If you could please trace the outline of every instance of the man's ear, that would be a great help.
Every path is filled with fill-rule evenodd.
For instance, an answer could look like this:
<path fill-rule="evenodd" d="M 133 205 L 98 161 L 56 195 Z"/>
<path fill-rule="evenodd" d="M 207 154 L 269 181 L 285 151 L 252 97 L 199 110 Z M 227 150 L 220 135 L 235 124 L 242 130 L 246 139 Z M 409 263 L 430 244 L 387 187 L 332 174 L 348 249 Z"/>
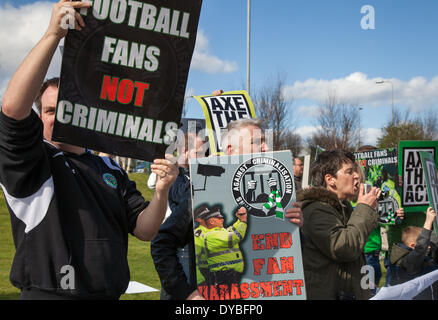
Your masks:
<path fill-rule="evenodd" d="M 226 153 L 227 152 L 226 154 L 229 155 L 233 154 L 230 152 L 232 152 L 232 148 L 231 145 L 227 145 Z"/>
<path fill-rule="evenodd" d="M 331 174 L 327 174 L 324 176 L 324 180 L 326 184 L 326 186 L 329 186 L 333 188 L 335 187 L 335 176 L 334 178 Z"/>

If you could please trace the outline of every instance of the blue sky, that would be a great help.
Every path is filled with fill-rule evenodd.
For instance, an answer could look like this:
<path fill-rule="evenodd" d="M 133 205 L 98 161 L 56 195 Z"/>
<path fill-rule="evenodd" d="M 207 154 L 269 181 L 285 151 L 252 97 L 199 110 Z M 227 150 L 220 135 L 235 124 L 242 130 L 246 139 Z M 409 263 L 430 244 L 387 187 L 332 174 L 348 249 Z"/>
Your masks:
<path fill-rule="evenodd" d="M 315 129 L 314 114 L 330 91 L 335 93 L 339 99 L 362 106 L 361 117 L 362 136 L 369 143 L 374 143 L 381 127 L 387 123 L 391 115 L 391 85 L 387 83 L 378 85 L 374 82 L 381 79 L 391 81 L 394 86 L 395 107 L 405 110 L 409 107 L 414 114 L 438 105 L 438 43 L 437 39 L 438 23 L 438 1 L 426 0 L 375 0 L 310 0 L 306 1 L 288 0 L 275 0 L 271 1 L 251 0 L 251 96 L 281 72 L 286 78 L 285 94 L 288 98 L 293 97 L 291 108 L 295 120 L 292 125 L 305 137 Z M 210 94 L 214 89 L 237 90 L 246 88 L 246 34 L 247 0 L 204 0 L 199 23 L 197 45 L 187 85 L 187 95 Z M 41 1 L 27 0 L 0 0 L 0 42 L 5 46 L 0 46 L 0 95 L 6 80 L 19 62 L 14 61 L 36 43 L 47 25 L 50 12 L 49 6 Z M 25 29 L 11 26 L 17 19 L 7 21 L 15 14 L 28 15 L 21 5 L 31 4 L 36 26 Z M 365 30 L 361 29 L 361 21 L 365 15 L 361 13 L 361 8 L 367 5 L 374 7 L 375 29 Z M 193 99 L 188 99 L 186 117 L 203 118 L 201 106 Z M 18 53 L 12 56 L 11 47 L 17 46 Z M 9 54 L 14 63 L 3 61 Z M 8 1 L 15 9 L 5 5 Z"/>

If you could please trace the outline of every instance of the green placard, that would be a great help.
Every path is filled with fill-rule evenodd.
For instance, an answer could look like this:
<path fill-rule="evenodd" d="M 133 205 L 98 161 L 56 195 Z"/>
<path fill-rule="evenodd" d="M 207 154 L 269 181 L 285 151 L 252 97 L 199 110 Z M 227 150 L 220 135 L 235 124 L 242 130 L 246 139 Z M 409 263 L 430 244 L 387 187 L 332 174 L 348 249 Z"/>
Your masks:
<path fill-rule="evenodd" d="M 398 155 L 397 148 L 389 148 L 385 149 L 378 149 L 359 152 L 354 153 L 356 162 L 363 170 L 365 183 L 382 190 L 382 198 L 379 202 L 379 205 L 377 211 L 380 217 L 379 222 L 380 224 L 389 225 L 394 225 L 396 220 L 396 213 L 401 205 L 401 198 L 398 192 L 399 191 L 398 166 Z"/>
<path fill-rule="evenodd" d="M 426 211 L 429 205 L 428 192 L 427 194 L 426 180 L 423 173 L 423 167 L 421 163 L 420 152 L 430 153 L 436 165 L 438 164 L 438 141 L 400 141 L 399 146 L 399 174 L 402 178 L 401 194 L 402 196 L 402 206 L 405 212 L 422 212 Z"/>
<path fill-rule="evenodd" d="M 438 180 L 436 167 L 434 158 L 431 153 L 425 152 L 420 152 L 420 155 L 425 178 L 426 182 L 428 197 L 430 206 L 437 212 L 438 208 Z M 434 228 L 438 236 L 437 221 L 435 218 L 434 224 Z"/>

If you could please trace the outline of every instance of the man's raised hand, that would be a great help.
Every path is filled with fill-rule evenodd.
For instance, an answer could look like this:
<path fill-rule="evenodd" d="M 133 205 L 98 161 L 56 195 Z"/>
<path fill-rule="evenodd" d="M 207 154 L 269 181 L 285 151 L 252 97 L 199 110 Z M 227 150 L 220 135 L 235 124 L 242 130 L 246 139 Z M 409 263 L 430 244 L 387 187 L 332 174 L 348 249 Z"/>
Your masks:
<path fill-rule="evenodd" d="M 54 36 L 59 39 L 65 37 L 69 29 L 75 29 L 79 31 L 85 26 L 84 20 L 80 14 L 74 9 L 88 8 L 92 6 L 91 2 L 87 1 L 74 1 L 60 0 L 59 2 L 53 5 L 52 14 L 48 29 L 47 28 L 46 34 L 49 36 Z"/>
<path fill-rule="evenodd" d="M 176 179 L 178 175 L 178 170 L 175 159 L 171 154 L 166 154 L 164 159 L 155 159 L 151 167 L 151 171 L 157 174 L 156 191 L 163 191 L 168 192 L 171 186 Z"/>

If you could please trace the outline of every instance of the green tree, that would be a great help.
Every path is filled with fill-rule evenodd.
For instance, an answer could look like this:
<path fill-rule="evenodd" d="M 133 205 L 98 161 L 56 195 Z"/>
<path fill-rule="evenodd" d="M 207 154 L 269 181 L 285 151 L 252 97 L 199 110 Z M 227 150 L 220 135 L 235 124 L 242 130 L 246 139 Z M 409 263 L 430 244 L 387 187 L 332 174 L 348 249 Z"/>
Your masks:
<path fill-rule="evenodd" d="M 377 140 L 377 144 L 379 148 L 384 148 L 397 147 L 400 140 L 434 140 L 438 138 L 438 120 L 435 112 L 430 111 L 419 113 L 414 117 L 412 117 L 408 110 L 402 117 L 401 113 L 396 111 L 394 114 L 394 122 L 389 122 L 382 130 L 382 135 Z"/>
<path fill-rule="evenodd" d="M 400 140 L 425 140 L 422 129 L 420 124 L 415 122 L 403 122 L 405 123 L 395 124 L 390 123 L 383 128 L 382 136 L 378 138 L 377 142 L 378 148 L 387 148 L 394 147 L 398 146 Z"/>

